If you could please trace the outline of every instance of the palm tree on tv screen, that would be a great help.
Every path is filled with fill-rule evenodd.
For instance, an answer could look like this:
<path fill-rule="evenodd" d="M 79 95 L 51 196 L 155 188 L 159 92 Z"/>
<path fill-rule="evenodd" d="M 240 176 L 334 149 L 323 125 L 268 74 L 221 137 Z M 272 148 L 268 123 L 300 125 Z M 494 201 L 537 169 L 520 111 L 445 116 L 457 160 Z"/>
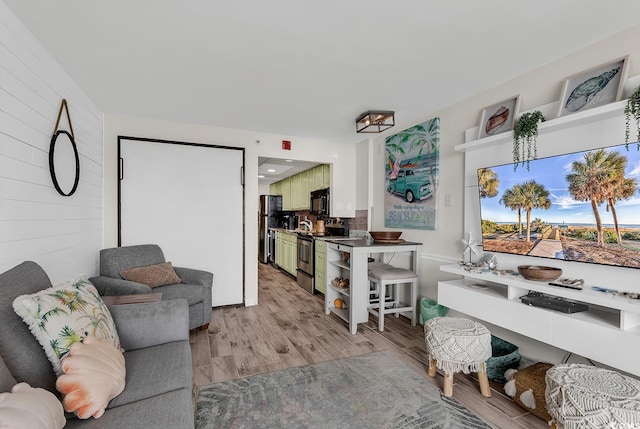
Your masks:
<path fill-rule="evenodd" d="M 617 194 L 611 191 L 613 181 L 620 175 L 616 172 L 619 168 L 619 164 L 614 153 L 620 156 L 615 152 L 607 153 L 604 149 L 601 149 L 585 153 L 583 161 L 574 161 L 572 164 L 572 172 L 565 177 L 569 185 L 568 190 L 572 197 L 579 201 L 590 201 L 595 218 L 597 233 L 597 245 L 601 247 L 605 247 L 603 228 L 598 206 L 604 202 L 611 200 L 615 203 Z"/>
<path fill-rule="evenodd" d="M 514 185 L 513 187 L 506 190 L 503 194 L 499 202 L 509 209 L 513 210 L 517 210 L 518 218 L 518 236 L 522 238 L 522 227 L 521 216 L 524 203 L 524 198 L 521 185 Z"/>
<path fill-rule="evenodd" d="M 531 213 L 533 209 L 547 209 L 551 208 L 551 202 L 549 197 L 549 193 L 543 185 L 538 183 L 534 180 L 525 182 L 521 185 L 521 189 L 523 201 L 522 207 L 526 212 L 526 241 L 530 243 L 531 221 Z"/>
<path fill-rule="evenodd" d="M 637 185 L 637 179 L 624 177 L 627 161 L 627 157 L 617 152 L 611 152 L 606 157 L 608 166 L 610 170 L 609 179 L 605 187 L 606 204 L 606 210 L 611 211 L 615 230 L 617 243 L 622 245 L 622 240 L 615 205 L 617 201 L 630 199 L 636 193 Z"/>
<path fill-rule="evenodd" d="M 500 181 L 496 173 L 490 168 L 482 168 L 478 170 L 478 184 L 481 198 L 490 198 L 494 197 L 498 194 L 498 190 Z"/>

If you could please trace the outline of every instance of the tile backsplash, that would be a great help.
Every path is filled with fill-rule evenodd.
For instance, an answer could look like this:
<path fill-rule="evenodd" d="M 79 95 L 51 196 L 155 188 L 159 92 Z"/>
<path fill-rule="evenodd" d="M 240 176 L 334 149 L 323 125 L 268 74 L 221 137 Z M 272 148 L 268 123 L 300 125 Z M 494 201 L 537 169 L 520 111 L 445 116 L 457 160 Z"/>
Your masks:
<path fill-rule="evenodd" d="M 331 218 L 321 217 L 327 221 L 327 227 L 338 220 L 343 222 L 345 228 L 349 231 L 348 235 L 352 237 L 365 238 L 368 236 L 368 210 L 356 210 L 354 218 Z M 318 217 L 309 213 L 309 211 L 297 211 L 296 214 L 302 219 L 306 218 L 315 223 Z"/>
<path fill-rule="evenodd" d="M 364 238 L 368 237 L 368 210 L 356 210 L 356 216 L 353 218 L 349 218 L 349 236 L 351 237 Z"/>

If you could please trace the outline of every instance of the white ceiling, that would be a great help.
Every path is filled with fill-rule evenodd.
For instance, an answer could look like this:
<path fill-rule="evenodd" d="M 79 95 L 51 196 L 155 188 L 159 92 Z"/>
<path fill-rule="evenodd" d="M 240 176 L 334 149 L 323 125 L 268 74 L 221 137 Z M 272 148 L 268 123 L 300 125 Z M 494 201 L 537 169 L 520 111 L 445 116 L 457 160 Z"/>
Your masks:
<path fill-rule="evenodd" d="M 395 110 L 397 126 L 412 125 L 434 112 L 639 23 L 640 2 L 636 0 L 599 1 L 591 0 L 543 0 L 531 1 L 497 0 L 467 1 L 437 0 L 217 0 L 3 0 L 104 113 L 115 113 L 295 136 L 354 142 L 365 140 L 355 132 L 354 119 L 368 109 Z"/>
<path fill-rule="evenodd" d="M 317 163 L 288 159 L 269 158 L 259 157 L 258 164 L 258 182 L 262 185 L 268 185 L 314 167 L 320 163 Z"/>

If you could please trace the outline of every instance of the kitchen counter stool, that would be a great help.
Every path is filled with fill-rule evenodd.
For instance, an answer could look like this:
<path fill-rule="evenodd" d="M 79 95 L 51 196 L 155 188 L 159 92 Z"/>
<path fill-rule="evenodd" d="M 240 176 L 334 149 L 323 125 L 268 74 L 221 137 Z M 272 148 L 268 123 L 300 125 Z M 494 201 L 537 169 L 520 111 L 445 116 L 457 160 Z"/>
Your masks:
<path fill-rule="evenodd" d="M 440 369 L 445 373 L 443 391 L 445 396 L 451 397 L 453 392 L 453 375 L 457 372 L 469 373 L 476 372 L 479 380 L 481 394 L 486 397 L 491 397 L 490 388 L 486 371 L 486 360 L 492 355 L 491 340 L 491 334 L 485 326 L 477 322 L 463 318 L 443 317 L 438 317 L 427 320 L 424 324 L 425 338 L 429 361 L 428 375 L 433 378 L 436 374 L 436 368 Z"/>
<path fill-rule="evenodd" d="M 384 331 L 384 314 L 395 314 L 398 318 L 400 313 L 407 312 L 411 312 L 411 318 L 412 326 L 416 326 L 417 275 L 414 271 L 407 269 L 400 268 L 384 263 L 378 263 L 372 262 L 369 267 L 368 274 L 369 283 L 373 286 L 370 290 L 370 297 L 368 309 L 370 313 L 378 316 L 378 327 L 379 331 Z M 410 286 L 410 300 L 409 304 L 400 303 L 399 298 L 398 289 L 399 285 Z"/>

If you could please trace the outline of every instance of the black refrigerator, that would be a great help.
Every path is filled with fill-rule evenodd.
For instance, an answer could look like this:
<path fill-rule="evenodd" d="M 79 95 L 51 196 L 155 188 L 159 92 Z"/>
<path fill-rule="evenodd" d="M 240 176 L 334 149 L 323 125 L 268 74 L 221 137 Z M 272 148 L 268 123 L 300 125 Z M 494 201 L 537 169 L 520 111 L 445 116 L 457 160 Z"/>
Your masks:
<path fill-rule="evenodd" d="M 259 224 L 259 261 L 263 263 L 275 262 L 275 233 L 269 229 L 281 226 L 280 213 L 282 209 L 282 197 L 273 195 L 260 195 Z"/>

